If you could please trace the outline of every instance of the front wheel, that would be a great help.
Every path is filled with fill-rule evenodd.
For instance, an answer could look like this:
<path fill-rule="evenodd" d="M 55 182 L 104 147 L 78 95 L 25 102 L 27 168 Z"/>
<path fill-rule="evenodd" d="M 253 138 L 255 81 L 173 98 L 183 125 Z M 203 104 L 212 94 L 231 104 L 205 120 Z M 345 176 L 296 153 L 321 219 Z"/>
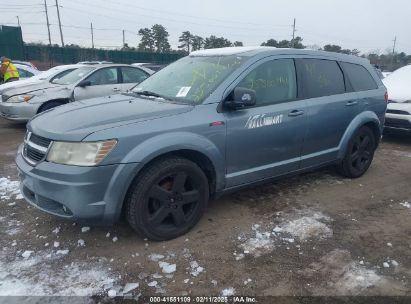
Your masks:
<path fill-rule="evenodd" d="M 356 132 L 350 142 L 345 156 L 343 160 L 339 166 L 339 171 L 345 176 L 351 178 L 356 178 L 362 176 L 368 169 L 373 159 L 374 154 L 376 147 L 376 140 L 373 132 L 368 126 L 363 126 Z"/>
<path fill-rule="evenodd" d="M 152 164 L 141 173 L 131 185 L 126 202 L 126 216 L 129 223 L 137 232 L 153 240 L 168 240 L 184 234 L 190 230 L 200 219 L 207 205 L 209 197 L 209 187 L 207 178 L 202 170 L 194 163 L 186 159 L 178 157 L 168 157 L 160 160 Z"/>

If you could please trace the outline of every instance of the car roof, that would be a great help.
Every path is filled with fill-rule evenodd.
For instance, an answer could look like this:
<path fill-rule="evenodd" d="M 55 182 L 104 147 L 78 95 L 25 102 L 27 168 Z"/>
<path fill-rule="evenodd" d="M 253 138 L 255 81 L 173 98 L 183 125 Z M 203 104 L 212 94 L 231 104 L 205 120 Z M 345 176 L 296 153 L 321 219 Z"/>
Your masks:
<path fill-rule="evenodd" d="M 305 49 L 280 48 L 265 46 L 250 46 L 248 47 L 228 47 L 224 48 L 208 49 L 191 52 L 189 56 L 191 57 L 210 56 L 227 56 L 231 55 L 254 56 L 259 54 L 272 55 L 303 55 L 316 56 L 327 57 L 331 59 L 364 64 L 370 62 L 366 59 L 361 57 L 350 55 L 332 52 L 320 51 L 321 50 Z"/>

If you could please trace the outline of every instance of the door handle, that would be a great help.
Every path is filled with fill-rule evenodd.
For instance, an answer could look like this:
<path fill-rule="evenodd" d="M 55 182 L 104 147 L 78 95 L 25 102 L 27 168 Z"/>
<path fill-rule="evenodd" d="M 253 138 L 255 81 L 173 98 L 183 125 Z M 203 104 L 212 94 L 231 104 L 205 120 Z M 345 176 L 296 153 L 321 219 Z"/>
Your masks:
<path fill-rule="evenodd" d="M 358 101 L 350 101 L 345 104 L 347 106 L 353 106 L 358 104 Z"/>
<path fill-rule="evenodd" d="M 119 92 L 121 90 L 118 88 L 113 88 L 114 93 L 115 92 Z"/>
<path fill-rule="evenodd" d="M 291 111 L 288 115 L 288 116 L 293 117 L 299 116 L 304 114 L 304 111 L 300 110 L 295 110 Z"/>

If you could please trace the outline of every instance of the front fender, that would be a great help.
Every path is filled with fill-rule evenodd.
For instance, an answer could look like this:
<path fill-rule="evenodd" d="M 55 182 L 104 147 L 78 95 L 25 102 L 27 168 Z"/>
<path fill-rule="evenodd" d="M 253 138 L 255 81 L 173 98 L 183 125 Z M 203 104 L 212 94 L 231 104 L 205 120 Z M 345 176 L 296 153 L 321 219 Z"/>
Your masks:
<path fill-rule="evenodd" d="M 346 153 L 350 141 L 355 132 L 362 126 L 368 123 L 372 123 L 379 127 L 381 133 L 381 123 L 378 117 L 375 112 L 369 111 L 364 111 L 357 115 L 352 121 L 346 130 L 340 142 L 339 146 L 338 159 L 343 159 Z"/>
<path fill-rule="evenodd" d="M 216 191 L 220 190 L 224 188 L 224 175 L 225 177 L 224 155 L 218 147 L 211 141 L 207 138 L 198 134 L 187 132 L 176 132 L 174 133 L 166 133 L 157 135 L 142 142 L 129 152 L 123 159 L 122 163 L 141 163 L 146 164 L 157 157 L 174 151 L 185 150 L 191 150 L 204 154 L 212 163 L 216 173 Z"/>

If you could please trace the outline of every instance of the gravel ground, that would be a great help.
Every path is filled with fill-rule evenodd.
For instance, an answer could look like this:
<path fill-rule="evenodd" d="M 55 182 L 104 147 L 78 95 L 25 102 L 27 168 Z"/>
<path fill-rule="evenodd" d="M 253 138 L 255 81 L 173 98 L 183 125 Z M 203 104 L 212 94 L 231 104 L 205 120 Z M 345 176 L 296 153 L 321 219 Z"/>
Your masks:
<path fill-rule="evenodd" d="M 28 206 L 19 194 L 14 156 L 25 131 L 25 127 L 9 123 L 0 118 L 0 295 L 98 295 L 102 296 L 175 295 L 296 295 L 301 296 L 324 295 L 330 296 L 349 295 L 402 296 L 411 294 L 411 145 L 411 135 L 391 135 L 385 137 L 367 174 L 361 178 L 353 180 L 342 178 L 330 168 L 244 190 L 214 201 L 198 225 L 186 235 L 168 242 L 150 242 L 139 237 L 123 222 L 110 227 L 87 227 L 50 216 Z"/>

